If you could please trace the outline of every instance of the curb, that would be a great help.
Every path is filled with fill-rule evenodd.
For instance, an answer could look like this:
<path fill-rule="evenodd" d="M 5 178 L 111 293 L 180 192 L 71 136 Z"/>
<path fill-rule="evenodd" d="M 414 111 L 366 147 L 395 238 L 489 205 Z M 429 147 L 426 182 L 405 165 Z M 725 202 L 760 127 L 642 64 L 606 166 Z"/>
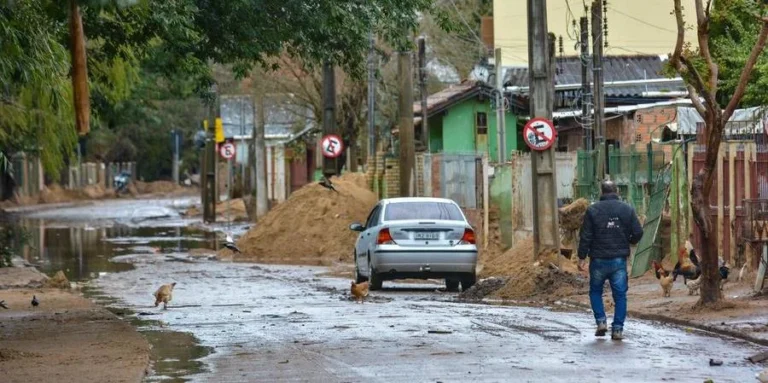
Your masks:
<path fill-rule="evenodd" d="M 658 314 L 654 314 L 644 313 L 633 310 L 628 310 L 627 314 L 632 317 L 643 320 L 647 320 L 660 322 L 674 325 L 682 327 L 689 327 L 723 336 L 739 339 L 763 346 L 768 347 L 768 339 L 764 339 L 758 338 L 735 331 L 729 330 L 681 319 L 674 318 Z M 591 309 L 590 305 L 575 301 L 569 300 L 562 300 L 563 303 L 586 309 Z"/>

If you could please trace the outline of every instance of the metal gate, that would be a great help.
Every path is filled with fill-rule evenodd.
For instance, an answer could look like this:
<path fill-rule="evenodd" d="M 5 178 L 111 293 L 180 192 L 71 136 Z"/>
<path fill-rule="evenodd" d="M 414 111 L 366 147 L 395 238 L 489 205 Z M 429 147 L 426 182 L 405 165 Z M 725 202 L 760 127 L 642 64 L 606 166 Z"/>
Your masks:
<path fill-rule="evenodd" d="M 451 199 L 464 208 L 474 209 L 477 208 L 477 184 L 476 175 L 477 155 L 446 154 L 442 154 L 442 161 L 440 169 L 441 173 L 441 183 L 442 197 Z"/>
<path fill-rule="evenodd" d="M 651 260 L 660 258 L 661 247 L 657 242 L 657 236 L 662 214 L 667 198 L 667 194 L 669 190 L 669 184 L 671 167 L 667 166 L 663 171 L 658 174 L 650 199 L 645 221 L 643 227 L 644 234 L 636 249 L 632 262 L 631 278 L 640 277 L 648 271 Z"/>

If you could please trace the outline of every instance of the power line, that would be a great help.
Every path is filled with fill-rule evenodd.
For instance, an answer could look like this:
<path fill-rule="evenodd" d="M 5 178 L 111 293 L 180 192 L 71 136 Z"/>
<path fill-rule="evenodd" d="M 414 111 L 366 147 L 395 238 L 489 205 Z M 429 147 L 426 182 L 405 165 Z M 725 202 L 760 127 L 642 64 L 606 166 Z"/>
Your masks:
<path fill-rule="evenodd" d="M 650 23 L 638 18 L 622 12 L 612 7 L 612 11 L 619 14 L 636 21 L 659 30 L 668 32 L 677 34 L 677 31 L 669 29 Z"/>

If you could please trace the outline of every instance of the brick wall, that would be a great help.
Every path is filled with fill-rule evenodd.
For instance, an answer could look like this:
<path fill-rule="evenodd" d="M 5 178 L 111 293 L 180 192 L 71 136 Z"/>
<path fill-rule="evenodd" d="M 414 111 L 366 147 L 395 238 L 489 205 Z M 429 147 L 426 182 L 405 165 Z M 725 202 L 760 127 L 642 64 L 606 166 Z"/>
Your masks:
<path fill-rule="evenodd" d="M 384 162 L 384 188 L 385 198 L 391 198 L 399 196 L 399 182 L 400 178 L 399 171 L 399 159 L 395 158 L 387 157 Z"/>

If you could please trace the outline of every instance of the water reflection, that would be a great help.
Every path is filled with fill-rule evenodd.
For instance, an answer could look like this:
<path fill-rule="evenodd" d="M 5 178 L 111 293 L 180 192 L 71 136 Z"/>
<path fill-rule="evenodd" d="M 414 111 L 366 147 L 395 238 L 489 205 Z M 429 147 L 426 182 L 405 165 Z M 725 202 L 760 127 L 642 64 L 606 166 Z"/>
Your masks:
<path fill-rule="evenodd" d="M 217 247 L 215 235 L 195 229 L 176 227 L 167 228 L 159 227 L 131 227 L 123 225 L 117 225 L 110 227 L 93 227 L 85 223 L 70 223 L 66 226 L 41 219 L 18 218 L 17 223 L 25 228 L 29 234 L 28 244 L 24 246 L 20 254 L 26 262 L 34 265 L 44 273 L 51 275 L 59 270 L 63 271 L 70 281 L 82 281 L 98 277 L 99 273 L 124 271 L 134 268 L 130 263 L 116 262 L 109 261 L 113 256 L 143 253 L 151 253 L 160 256 L 164 253 L 184 252 L 194 248 L 208 248 L 213 249 Z"/>

